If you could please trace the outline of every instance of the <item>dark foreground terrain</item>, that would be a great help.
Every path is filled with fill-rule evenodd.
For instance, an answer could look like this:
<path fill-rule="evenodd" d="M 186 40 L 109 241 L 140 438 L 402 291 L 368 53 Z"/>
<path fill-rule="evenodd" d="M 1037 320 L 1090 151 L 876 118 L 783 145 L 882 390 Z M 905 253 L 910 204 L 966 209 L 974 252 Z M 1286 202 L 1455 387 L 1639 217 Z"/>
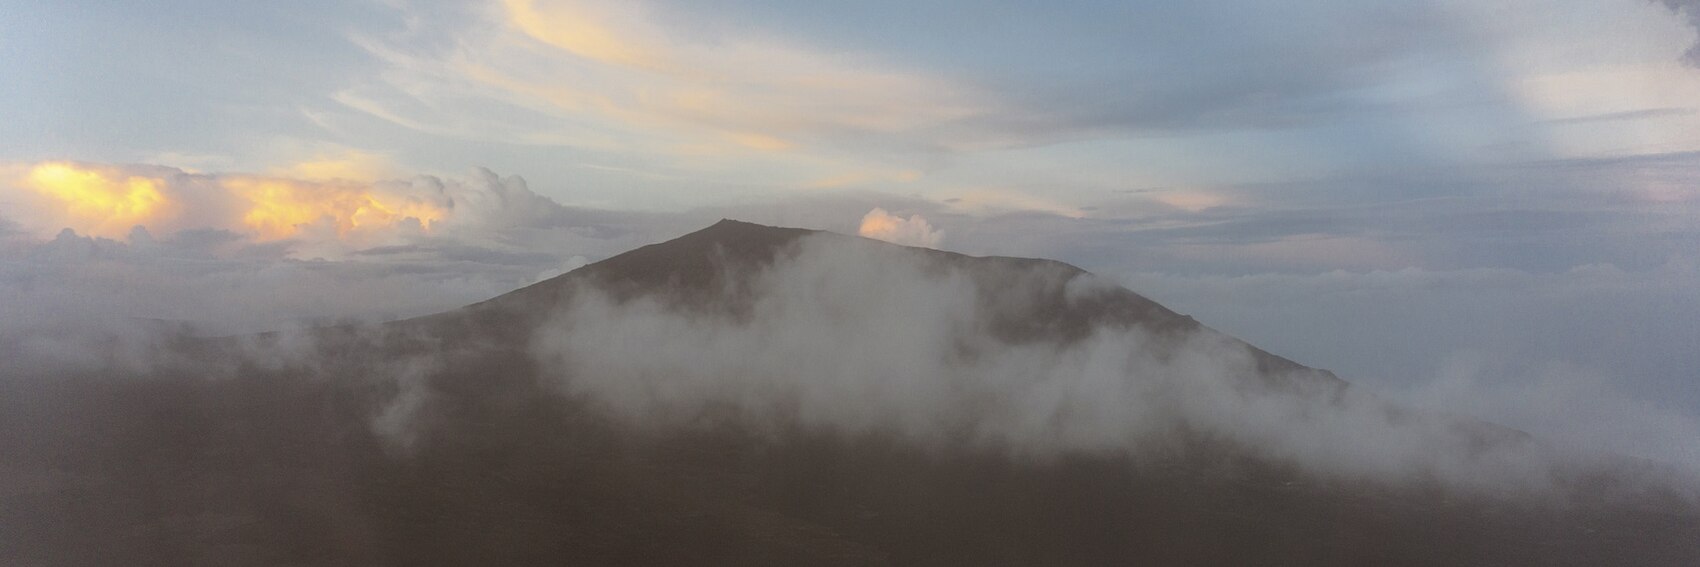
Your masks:
<path fill-rule="evenodd" d="M 1700 565 L 1700 513 L 1670 490 L 1625 487 L 1606 473 L 1579 475 L 1553 495 L 1499 494 L 1435 481 L 1387 482 L 1321 476 L 1207 435 L 1177 432 L 1186 442 L 1143 454 L 1070 452 L 1031 458 L 984 445 L 924 446 L 878 431 L 848 432 L 802 425 L 755 426 L 708 411 L 679 425 L 638 427 L 561 384 L 530 350 L 532 329 L 577 286 L 594 285 L 626 298 L 661 292 L 689 306 L 721 297 L 734 318 L 740 309 L 736 274 L 759 267 L 804 232 L 725 222 L 682 239 L 638 250 L 465 310 L 383 326 L 322 329 L 304 335 L 199 339 L 169 334 L 148 343 L 145 363 L 114 359 L 51 367 L 14 364 L 0 380 L 0 565 L 625 565 L 1112 564 L 1191 565 Z M 1096 325 L 1141 325 L 1161 335 L 1204 328 L 1123 289 L 1095 303 L 1037 300 L 991 320 L 991 332 L 1007 341 L 1074 340 Z M 1332 376 L 1257 350 L 1258 372 L 1328 391 L 1348 387 Z M 917 252 L 972 272 L 982 266 L 1060 266 L 1053 263 Z M 1483 426 L 1485 442 L 1523 442 L 1517 434 Z M 27 347 L 16 336 L 0 347 L 18 353 Z"/>

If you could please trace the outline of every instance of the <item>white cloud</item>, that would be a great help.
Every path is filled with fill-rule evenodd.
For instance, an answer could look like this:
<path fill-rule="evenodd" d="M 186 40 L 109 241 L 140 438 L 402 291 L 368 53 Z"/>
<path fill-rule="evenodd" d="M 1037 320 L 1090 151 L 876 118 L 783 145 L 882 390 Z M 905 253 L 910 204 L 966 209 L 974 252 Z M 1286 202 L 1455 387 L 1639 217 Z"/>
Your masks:
<path fill-rule="evenodd" d="M 294 258 L 337 257 L 360 248 L 404 244 L 439 236 L 478 240 L 499 232 L 558 226 L 566 210 L 557 202 L 534 192 L 517 176 L 503 177 L 483 168 L 464 178 L 445 178 L 427 175 L 375 177 L 387 171 L 369 156 L 357 153 L 353 158 L 316 160 L 274 169 L 281 174 L 301 174 L 297 177 L 239 172 L 192 173 L 170 167 L 52 161 L 8 166 L 11 174 L 0 177 L 0 197 L 19 204 L 9 215 L 26 230 L 43 237 L 68 227 L 82 234 L 111 238 L 126 238 L 137 225 L 162 235 L 185 230 L 222 230 L 256 241 L 287 242 Z"/>
<path fill-rule="evenodd" d="M 1521 427 L 1558 445 L 1613 449 L 1648 458 L 1700 466 L 1700 432 L 1693 409 L 1700 401 L 1688 379 L 1700 359 L 1690 347 L 1700 312 L 1700 273 L 1689 260 L 1674 258 L 1653 269 L 1629 271 L 1608 265 L 1589 265 L 1551 274 L 1507 269 L 1336 271 L 1319 274 L 1258 274 L 1225 277 L 1135 272 L 1125 277 L 1126 284 L 1159 301 L 1257 345 L 1305 363 L 1331 369 L 1346 379 L 1424 405 Z"/>
<path fill-rule="evenodd" d="M 916 246 L 930 248 L 938 248 L 943 237 L 942 231 L 935 230 L 926 219 L 917 214 L 905 218 L 891 214 L 882 208 L 875 207 L 861 219 L 857 233 L 861 236 L 909 246 Z"/>
<path fill-rule="evenodd" d="M 14 331 L 96 320 L 147 318 L 196 322 L 212 333 L 257 330 L 308 321 L 389 319 L 447 310 L 507 292 L 546 276 L 649 241 L 650 228 L 631 225 L 615 213 L 576 213 L 530 190 L 522 179 L 480 170 L 465 178 L 414 177 L 406 179 L 350 180 L 343 175 L 354 170 L 326 166 L 334 180 L 320 181 L 236 173 L 189 173 L 169 167 L 51 162 L 13 166 L 0 195 L 20 205 L 7 211 L 6 230 L 0 230 L 0 329 Z"/>
<path fill-rule="evenodd" d="M 1478 416 L 1491 416 L 1499 422 L 1537 433 L 1545 440 L 1586 451 L 1635 455 L 1700 469 L 1700 419 L 1666 402 L 1636 395 L 1615 381 L 1611 369 L 1587 368 L 1571 362 L 1554 361 L 1535 368 L 1523 368 L 1484 350 L 1468 350 L 1446 357 L 1437 376 L 1410 385 L 1395 392 L 1399 399 L 1420 407 Z"/>
<path fill-rule="evenodd" d="M 861 433 L 891 433 L 930 447 L 985 447 L 1038 458 L 1072 452 L 1125 454 L 1159 460 L 1189 431 L 1236 443 L 1269 458 L 1296 464 L 1328 477 L 1398 481 L 1440 478 L 1460 486 L 1542 490 L 1559 474 L 1556 457 L 1523 442 L 1481 446 L 1477 430 L 1435 416 L 1415 419 L 1356 389 L 1334 390 L 1327 383 L 1300 379 L 1291 387 L 1271 387 L 1256 375 L 1253 354 L 1242 345 L 1207 331 L 1162 336 L 1140 328 L 1098 327 L 1074 342 L 1047 335 L 1019 340 L 998 335 L 1000 317 L 1022 316 L 1030 292 L 1063 294 L 1074 302 L 1106 288 L 1090 285 L 1065 294 L 1073 282 L 1042 271 L 941 269 L 918 254 L 832 237 L 810 237 L 740 292 L 682 309 L 664 295 L 616 300 L 593 289 L 582 289 L 534 342 L 533 350 L 569 393 L 646 427 L 700 426 L 705 420 L 731 419 L 760 431 L 788 431 L 797 426 Z"/>

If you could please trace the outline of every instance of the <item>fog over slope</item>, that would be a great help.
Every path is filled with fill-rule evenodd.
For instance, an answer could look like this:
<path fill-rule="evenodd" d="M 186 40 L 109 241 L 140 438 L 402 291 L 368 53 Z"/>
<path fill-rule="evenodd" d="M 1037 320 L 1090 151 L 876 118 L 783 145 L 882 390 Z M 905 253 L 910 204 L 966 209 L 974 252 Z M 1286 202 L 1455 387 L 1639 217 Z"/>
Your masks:
<path fill-rule="evenodd" d="M 919 563 L 1239 562 L 1278 559 L 1313 564 L 1502 562 L 1684 564 L 1700 556 L 1696 484 L 1688 472 L 1611 456 L 1563 451 L 1514 430 L 1465 418 L 1401 409 L 1335 377 L 1248 345 L 1072 266 L 1044 260 L 977 258 L 833 234 L 725 221 L 676 240 L 639 249 L 464 309 L 405 321 L 206 339 L 169 324 L 4 334 L 0 450 L 16 457 L 1 466 L 1 558 L 31 564 L 180 563 L 449 564 L 481 561 Z"/>
<path fill-rule="evenodd" d="M 729 414 L 766 428 L 796 426 L 897 434 L 926 445 L 987 446 L 1025 456 L 1052 456 L 1064 452 L 1128 452 L 1136 457 L 1176 450 L 1197 435 L 1232 442 L 1326 475 L 1389 480 L 1441 479 L 1533 490 L 1551 482 L 1550 456 L 1517 433 L 1459 419 L 1413 416 L 1323 373 L 1278 359 L 1155 305 L 1132 315 L 1123 306 L 1145 300 L 1086 272 L 1059 263 L 1002 259 L 976 261 L 826 233 L 801 236 L 754 276 L 732 273 L 702 296 L 644 295 L 623 299 L 594 287 L 577 291 L 533 340 L 533 350 L 571 393 L 583 395 L 643 424 L 689 424 L 705 415 Z"/>

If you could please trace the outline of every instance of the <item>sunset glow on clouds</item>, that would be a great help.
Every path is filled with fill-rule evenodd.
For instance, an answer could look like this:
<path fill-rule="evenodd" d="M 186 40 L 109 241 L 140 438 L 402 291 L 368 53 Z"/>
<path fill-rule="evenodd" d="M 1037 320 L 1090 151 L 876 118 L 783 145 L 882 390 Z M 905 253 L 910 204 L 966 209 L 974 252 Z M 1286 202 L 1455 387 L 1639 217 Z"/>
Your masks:
<path fill-rule="evenodd" d="M 1583 351 L 1650 384 L 1695 368 L 1693 356 L 1632 347 L 1692 339 L 1700 308 L 1679 293 L 1700 257 L 1700 69 L 1694 62 L 1700 7 L 1678 0 L 1457 0 L 1255 3 L 1002 2 L 706 3 L 671 0 L 387 0 L 383 2 L 10 4 L 0 15 L 0 294 L 0 314 L 46 318 L 101 302 L 101 313 L 202 320 L 229 317 L 257 327 L 293 317 L 414 314 L 461 305 L 726 218 L 844 232 L 973 254 L 1049 257 L 1154 283 L 1200 321 L 1235 321 L 1255 344 L 1287 342 L 1288 329 L 1235 318 L 1245 304 L 1200 294 L 1199 282 L 1227 282 L 1248 297 L 1288 287 L 1331 286 L 1282 313 L 1312 342 L 1283 347 L 1371 372 L 1355 339 L 1347 298 L 1375 296 L 1415 334 L 1453 336 L 1457 325 L 1490 337 L 1549 332 L 1569 338 L 1527 338 L 1527 359 L 1562 358 Z M 1585 289 L 1584 275 L 1609 268 L 1621 272 L 1596 319 L 1559 333 L 1563 318 L 1488 316 L 1504 288 Z M 1412 343 L 1402 360 L 1437 361 L 1453 353 Z M 1382 294 L 1405 276 L 1446 289 Z M 360 289 L 358 302 L 319 301 L 317 292 Z M 1641 275 L 1657 273 L 1660 289 L 1636 290 Z M 1586 350 L 1627 336 L 1620 349 Z M 1657 309 L 1635 297 L 1666 297 Z M 1514 275 L 1477 279 L 1483 269 Z M 1558 298 L 1526 312 L 1564 306 Z"/>
<path fill-rule="evenodd" d="M 511 0 L 474 13 L 488 20 L 489 31 L 462 38 L 462 48 L 438 57 L 407 50 L 408 37 L 362 37 L 358 44 L 391 67 L 380 80 L 352 86 L 332 95 L 344 108 L 422 133 L 447 137 L 573 148 L 589 154 L 642 154 L 640 167 L 600 167 L 602 171 L 628 170 L 637 175 L 717 174 L 768 185 L 811 186 L 823 180 L 867 179 L 880 184 L 918 180 L 925 157 L 914 153 L 1002 145 L 986 127 L 973 125 L 1003 108 L 988 92 L 875 57 L 822 50 L 759 32 L 712 32 L 706 37 L 683 37 L 675 22 L 662 23 L 655 6 L 628 2 Z M 476 123 L 466 115 L 488 116 Z"/>
<path fill-rule="evenodd" d="M 315 181 L 246 175 L 198 175 L 158 167 L 135 171 L 122 167 L 46 161 L 29 167 L 25 176 L 13 184 L 36 194 L 28 214 L 17 217 L 47 232 L 67 227 L 85 235 L 121 237 L 138 225 L 154 230 L 209 228 L 237 231 L 262 240 L 289 238 L 318 225 L 329 229 L 340 237 L 356 233 L 399 229 L 428 230 L 450 212 L 441 206 L 441 196 L 406 194 L 406 189 L 341 180 Z"/>
<path fill-rule="evenodd" d="M 172 167 L 54 161 L 11 166 L 4 170 L 20 172 L 0 182 L 0 201 L 16 204 L 4 218 L 23 232 L 9 236 L 40 242 L 66 229 L 79 236 L 123 241 L 133 239 L 138 228 L 159 239 L 214 230 L 248 245 L 279 245 L 284 258 L 352 260 L 377 248 L 420 245 L 476 247 L 496 253 L 506 250 L 543 255 L 534 271 L 549 271 L 559 264 L 547 258 L 577 256 L 588 250 L 549 249 L 549 245 L 571 238 L 572 224 L 561 219 L 567 210 L 557 202 L 532 192 L 522 179 L 480 170 L 469 176 L 436 177 L 427 175 L 363 180 L 345 178 L 351 171 L 338 166 L 336 176 L 320 179 L 233 172 L 189 172 Z M 306 168 L 285 168 L 280 171 L 325 170 L 327 161 L 319 161 Z M 531 241 L 515 241 L 518 233 Z"/>
<path fill-rule="evenodd" d="M 1695 8 L 1678 2 L 1567 3 L 1564 11 L 1530 0 L 1341 3 L 1307 0 L 1274 17 L 1266 8 L 1136 7 L 1081 1 L 1060 10 L 1020 2 L 989 10 L 947 2 L 802 8 L 758 0 L 717 8 L 669 0 L 507 0 L 492 3 L 401 1 L 313 8 L 112 8 L 116 29 L 61 29 L 71 14 L 47 8 L 20 11 L 8 46 L 58 46 L 66 65 L 21 52 L 4 71 L 28 78 L 4 103 L 24 110 L 0 129 L 0 160 L 31 163 L 54 160 L 196 166 L 181 157 L 281 178 L 319 180 L 372 170 L 340 157 L 318 165 L 278 148 L 328 146 L 391 161 L 383 178 L 484 166 L 524 175 L 549 196 L 563 200 L 568 186 L 592 202 L 649 210 L 713 204 L 715 192 L 739 186 L 757 194 L 826 188 L 884 191 L 945 200 L 989 186 L 1067 208 L 1100 207 L 1107 193 L 1145 186 L 1190 187 L 1292 182 L 1398 171 L 1450 171 L 1459 166 L 1693 151 L 1700 87 L 1691 64 Z M 103 74 L 93 62 L 126 59 L 102 38 L 140 45 L 137 63 Z M 223 59 L 199 47 L 221 22 L 238 32 L 218 36 L 244 57 Z M 198 18 L 207 25 L 164 40 L 145 32 L 175 19 Z M 128 113 L 118 91 L 161 102 L 153 113 Z M 300 17 L 300 40 L 268 32 L 271 21 Z M 89 112 L 28 112 L 77 99 Z M 1296 21 L 1323 22 L 1326 32 L 1294 28 Z M 680 189 L 680 181 L 717 187 L 715 191 Z M 962 25 L 920 25 L 957 18 Z"/>
<path fill-rule="evenodd" d="M 160 190 L 164 180 L 84 168 L 65 162 L 48 162 L 31 167 L 20 183 L 50 201 L 37 214 L 50 220 L 50 225 L 61 224 L 90 233 L 120 234 L 135 225 L 164 220 L 175 214 L 173 209 L 182 206 L 169 200 Z"/>
<path fill-rule="evenodd" d="M 829 143 L 834 135 L 909 133 L 990 110 L 963 86 L 886 63 L 859 60 L 854 54 L 832 54 L 751 33 L 680 41 L 677 32 L 657 24 L 649 6 L 631 2 L 506 0 L 503 4 L 507 26 L 557 51 L 541 50 L 535 54 L 561 68 L 573 68 L 606 82 L 595 86 L 597 92 L 543 75 L 504 74 L 503 61 L 490 61 L 484 69 L 513 81 L 493 84 L 536 94 L 566 111 L 581 109 L 587 101 L 613 113 L 615 118 L 638 123 L 652 121 L 663 127 L 698 128 L 745 147 L 765 151 L 789 150 L 803 143 Z"/>
<path fill-rule="evenodd" d="M 943 233 L 934 229 L 921 215 L 912 215 L 906 218 L 894 215 L 881 208 L 875 208 L 863 217 L 856 233 L 862 236 L 904 245 L 932 248 L 938 248 L 943 238 Z"/>

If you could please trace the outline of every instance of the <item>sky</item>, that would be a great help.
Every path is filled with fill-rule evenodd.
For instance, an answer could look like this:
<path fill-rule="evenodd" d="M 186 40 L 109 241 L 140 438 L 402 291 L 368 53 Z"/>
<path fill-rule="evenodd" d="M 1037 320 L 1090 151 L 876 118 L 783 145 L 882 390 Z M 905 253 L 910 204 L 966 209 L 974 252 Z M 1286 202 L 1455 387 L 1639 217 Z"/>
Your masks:
<path fill-rule="evenodd" d="M 311 322 L 406 317 L 457 307 L 727 218 L 826 229 L 980 255 L 1040 256 L 1075 263 L 1263 348 L 1404 398 L 1613 442 L 1700 432 L 1700 133 L 1700 7 L 1694 0 L 1297 0 L 1290 2 L 963 2 L 597 1 L 111 2 L 0 0 L 0 334 L 116 318 L 190 321 L 224 333 Z"/>

